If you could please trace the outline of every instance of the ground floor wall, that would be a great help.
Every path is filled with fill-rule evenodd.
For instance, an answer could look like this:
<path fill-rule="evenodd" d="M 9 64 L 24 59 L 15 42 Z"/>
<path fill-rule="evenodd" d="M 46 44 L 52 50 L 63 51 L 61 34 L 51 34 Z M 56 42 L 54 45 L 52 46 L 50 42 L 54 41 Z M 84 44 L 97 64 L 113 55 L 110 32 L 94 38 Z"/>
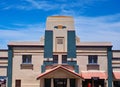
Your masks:
<path fill-rule="evenodd" d="M 7 74 L 7 68 L 3 66 L 1 66 L 0 69 L 0 87 L 5 87 L 6 86 Z"/>
<path fill-rule="evenodd" d="M 45 79 L 40 79 L 40 87 L 82 87 L 82 80 L 81 79 L 69 78 L 43 78 Z"/>
<path fill-rule="evenodd" d="M 30 79 L 21 79 L 18 78 L 14 79 L 12 83 L 12 87 L 40 87 L 40 81 L 37 80 L 32 78 Z"/>
<path fill-rule="evenodd" d="M 85 79 L 83 82 L 81 79 L 69 78 L 42 78 L 42 79 L 34 81 L 35 80 L 29 80 L 21 79 L 17 79 L 12 83 L 12 87 L 108 87 L 107 80 L 101 79 L 96 80 L 90 79 Z M 113 83 L 113 87 L 120 87 L 120 81 L 114 81 Z"/>
<path fill-rule="evenodd" d="M 82 80 L 81 79 L 69 78 L 42 78 L 44 79 L 36 80 L 37 81 L 32 80 L 18 79 L 17 78 L 14 82 L 13 80 L 12 87 L 82 87 Z"/>
<path fill-rule="evenodd" d="M 103 79 L 94 78 L 90 79 L 86 79 L 83 81 L 82 82 L 82 87 L 108 87 L 107 80 Z"/>

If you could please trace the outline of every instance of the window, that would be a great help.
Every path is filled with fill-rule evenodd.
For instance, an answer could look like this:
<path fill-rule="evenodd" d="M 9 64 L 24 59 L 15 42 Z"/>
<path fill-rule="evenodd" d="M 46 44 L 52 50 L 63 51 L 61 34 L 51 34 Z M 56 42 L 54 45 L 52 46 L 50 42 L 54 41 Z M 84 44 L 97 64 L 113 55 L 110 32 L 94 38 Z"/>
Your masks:
<path fill-rule="evenodd" d="M 57 44 L 63 44 L 63 37 L 57 37 Z"/>
<path fill-rule="evenodd" d="M 53 63 L 58 63 L 58 55 L 53 55 Z"/>
<path fill-rule="evenodd" d="M 67 63 L 67 55 L 62 55 L 62 63 Z"/>
<path fill-rule="evenodd" d="M 16 80 L 15 83 L 15 87 L 21 87 L 21 80 Z"/>
<path fill-rule="evenodd" d="M 99 56 L 95 55 L 89 55 L 88 58 L 89 58 L 88 61 L 89 64 L 97 64 L 97 60 L 98 58 L 97 57 Z"/>
<path fill-rule="evenodd" d="M 25 64 L 31 64 L 32 62 L 32 55 L 23 55 L 22 58 L 22 63 Z"/>

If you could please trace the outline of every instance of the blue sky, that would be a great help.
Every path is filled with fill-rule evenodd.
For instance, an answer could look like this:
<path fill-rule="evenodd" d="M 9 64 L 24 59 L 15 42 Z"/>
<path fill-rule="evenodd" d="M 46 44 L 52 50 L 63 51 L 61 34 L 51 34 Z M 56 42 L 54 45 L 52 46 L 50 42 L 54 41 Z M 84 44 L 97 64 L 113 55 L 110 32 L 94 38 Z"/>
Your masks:
<path fill-rule="evenodd" d="M 114 51 L 115 50 L 120 50 L 120 0 L 0 0 L 0 49 L 7 49 L 7 43 L 11 41 L 39 41 L 41 36 L 44 36 L 44 34 L 46 19 L 49 16 L 58 15 L 73 16 L 75 20 L 75 27 L 77 36 L 79 36 L 81 42 L 112 42 Z"/>

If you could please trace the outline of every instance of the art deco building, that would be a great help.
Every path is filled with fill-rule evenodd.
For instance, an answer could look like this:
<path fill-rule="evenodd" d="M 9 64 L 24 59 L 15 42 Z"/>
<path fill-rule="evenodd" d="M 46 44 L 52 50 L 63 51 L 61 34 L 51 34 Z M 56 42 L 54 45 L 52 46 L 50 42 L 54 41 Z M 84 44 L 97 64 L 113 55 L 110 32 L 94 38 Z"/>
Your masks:
<path fill-rule="evenodd" d="M 5 51 L 6 54 L 1 53 L 5 50 L 1 51 L 0 50 L 0 61 L 5 60 L 7 60 L 7 58 L 8 57 L 8 67 L 5 72 L 4 74 L 1 74 L 1 76 L 6 76 L 7 82 L 7 86 L 10 87 L 119 87 L 120 85 L 120 51 L 118 50 L 112 50 L 112 44 L 109 42 L 81 42 L 79 38 L 76 34 L 74 25 L 74 21 L 73 17 L 69 16 L 51 16 L 47 18 L 45 36 L 41 37 L 40 41 L 36 42 L 12 42 L 8 43 L 8 49 L 6 53 Z M 2 69 L 0 66 L 0 71 L 1 73 Z M 8 56 L 5 55 L 7 54 L 8 52 Z M 4 57 L 2 55 L 7 56 L 5 57 Z M 0 62 L 0 64 L 4 64 L 2 63 Z"/>

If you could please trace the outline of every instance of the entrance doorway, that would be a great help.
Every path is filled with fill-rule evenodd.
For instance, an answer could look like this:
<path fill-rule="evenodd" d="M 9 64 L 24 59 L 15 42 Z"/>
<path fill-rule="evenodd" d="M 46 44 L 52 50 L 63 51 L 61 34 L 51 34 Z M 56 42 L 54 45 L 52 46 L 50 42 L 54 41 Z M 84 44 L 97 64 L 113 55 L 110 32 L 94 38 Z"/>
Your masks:
<path fill-rule="evenodd" d="M 67 87 L 67 79 L 54 79 L 54 87 Z"/>
<path fill-rule="evenodd" d="M 63 78 L 55 78 L 53 79 L 52 77 L 52 80 L 50 78 L 46 78 L 45 80 L 44 78 L 44 84 L 45 86 L 43 87 L 52 87 L 51 85 L 53 84 L 50 82 L 54 82 L 53 83 L 54 86 L 53 87 L 68 87 L 66 86 L 69 85 L 69 87 L 76 87 L 76 79 L 72 78 L 71 79 Z M 67 81 L 68 80 L 70 81 Z M 68 82 L 70 83 L 67 83 Z M 42 86 L 41 85 L 41 87 L 42 87 Z"/>

